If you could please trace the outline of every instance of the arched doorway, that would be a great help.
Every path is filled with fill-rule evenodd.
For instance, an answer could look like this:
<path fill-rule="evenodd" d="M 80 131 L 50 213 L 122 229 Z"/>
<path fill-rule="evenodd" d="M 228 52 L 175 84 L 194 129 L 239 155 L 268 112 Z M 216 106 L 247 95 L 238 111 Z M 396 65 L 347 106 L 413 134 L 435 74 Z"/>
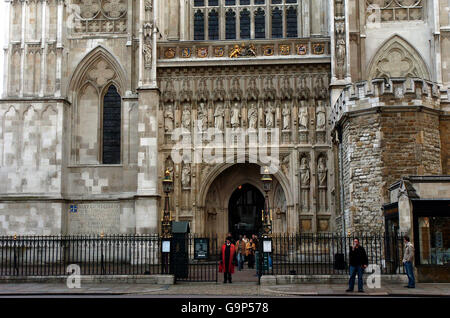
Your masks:
<path fill-rule="evenodd" d="M 228 209 L 229 232 L 237 239 L 241 235 L 245 235 L 250 238 L 252 234 L 260 234 L 262 227 L 262 221 L 261 212 L 264 207 L 264 197 L 260 190 L 250 184 L 247 183 L 239 186 L 232 194 L 229 200 Z"/>
<path fill-rule="evenodd" d="M 232 205 L 237 201 L 236 196 L 252 187 L 257 196 L 253 201 L 261 203 L 256 205 L 256 231 L 251 234 L 257 234 L 258 229 L 261 218 L 261 211 L 264 205 L 263 186 L 261 179 L 261 166 L 253 163 L 240 163 L 236 164 L 229 164 L 218 167 L 207 173 L 207 177 L 201 181 L 202 187 L 199 192 L 199 206 L 203 211 L 196 220 L 197 231 L 209 235 L 216 235 L 221 238 L 225 238 L 228 232 L 234 232 L 233 228 L 229 226 L 237 223 L 230 215 L 237 209 Z M 272 189 L 268 194 L 271 208 L 279 213 L 274 214 L 273 223 L 273 233 L 286 233 L 288 220 L 287 213 L 291 201 L 292 203 L 291 195 L 286 194 L 285 189 L 280 181 L 283 176 L 281 172 L 273 177 Z M 246 209 L 250 209 L 253 204 L 247 200 L 247 205 Z M 242 187 L 241 191 L 237 191 L 241 185 Z"/>

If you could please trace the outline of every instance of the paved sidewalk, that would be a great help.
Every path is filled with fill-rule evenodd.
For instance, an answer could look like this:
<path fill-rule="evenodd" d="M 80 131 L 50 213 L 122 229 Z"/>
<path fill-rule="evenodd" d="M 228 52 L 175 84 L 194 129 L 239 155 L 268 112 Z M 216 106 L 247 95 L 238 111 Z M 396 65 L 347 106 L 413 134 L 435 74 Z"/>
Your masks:
<path fill-rule="evenodd" d="M 131 296 L 148 295 L 173 297 L 182 295 L 186 297 L 231 296 L 262 297 L 281 297 L 320 296 L 445 296 L 450 297 L 450 284 L 418 284 L 415 289 L 404 288 L 402 284 L 385 284 L 379 289 L 366 289 L 365 293 L 354 292 L 350 293 L 344 292 L 347 286 L 343 284 L 306 284 L 263 286 L 251 282 L 230 284 L 216 283 L 180 283 L 173 285 L 127 284 L 122 283 L 112 284 L 82 284 L 80 289 L 69 289 L 63 284 L 28 283 L 0 284 L 0 297 L 12 295 L 91 295 Z"/>

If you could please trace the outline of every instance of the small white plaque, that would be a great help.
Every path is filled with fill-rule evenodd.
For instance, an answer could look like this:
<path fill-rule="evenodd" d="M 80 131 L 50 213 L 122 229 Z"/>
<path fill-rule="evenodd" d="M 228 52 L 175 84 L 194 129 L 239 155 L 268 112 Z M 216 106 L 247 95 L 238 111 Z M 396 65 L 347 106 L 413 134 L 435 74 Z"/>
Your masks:
<path fill-rule="evenodd" d="M 166 240 L 164 241 L 162 241 L 162 252 L 165 253 L 170 253 L 170 241 Z"/>
<path fill-rule="evenodd" d="M 267 253 L 271 253 L 272 251 L 272 241 L 268 240 L 264 240 L 263 243 L 263 252 Z"/>

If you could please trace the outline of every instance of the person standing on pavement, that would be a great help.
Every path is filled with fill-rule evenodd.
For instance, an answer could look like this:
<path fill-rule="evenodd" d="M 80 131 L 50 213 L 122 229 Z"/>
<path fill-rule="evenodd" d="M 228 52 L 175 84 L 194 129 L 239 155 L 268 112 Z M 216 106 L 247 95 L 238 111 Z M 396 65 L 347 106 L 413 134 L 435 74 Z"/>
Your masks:
<path fill-rule="evenodd" d="M 236 254 L 235 245 L 231 243 L 232 239 L 232 237 L 230 236 L 226 238 L 226 242 L 223 245 L 221 249 L 220 261 L 219 266 L 219 272 L 223 272 L 224 274 L 224 283 L 232 283 L 232 275 L 234 272 L 234 266 L 236 263 Z"/>
<path fill-rule="evenodd" d="M 240 234 L 239 239 L 236 243 L 237 261 L 238 265 L 238 269 L 240 272 L 243 268 L 244 261 L 245 247 L 245 243 L 242 239 L 242 234 L 241 236 Z"/>
<path fill-rule="evenodd" d="M 248 239 L 246 235 L 244 234 L 242 239 L 244 243 L 244 258 L 243 265 L 247 260 L 248 262 L 248 258 L 247 255 L 248 255 L 247 248 Z"/>
<path fill-rule="evenodd" d="M 408 277 L 408 285 L 404 287 L 407 288 L 415 288 L 415 281 L 413 264 L 414 256 L 414 247 L 412 243 L 411 244 L 410 239 L 408 236 L 404 236 L 405 249 L 403 258 L 403 262 L 406 274 Z"/>
<path fill-rule="evenodd" d="M 368 264 L 368 260 L 366 252 L 364 248 L 360 244 L 358 238 L 354 238 L 353 245 L 354 246 L 350 246 L 349 258 L 350 264 L 350 273 L 349 286 L 346 292 L 352 292 L 354 289 L 355 279 L 357 273 L 358 275 L 358 292 L 363 292 L 363 273 Z"/>
<path fill-rule="evenodd" d="M 250 239 L 246 246 L 248 261 L 248 267 L 249 269 L 253 269 L 254 268 L 255 258 L 255 244 L 253 241 L 253 239 Z"/>

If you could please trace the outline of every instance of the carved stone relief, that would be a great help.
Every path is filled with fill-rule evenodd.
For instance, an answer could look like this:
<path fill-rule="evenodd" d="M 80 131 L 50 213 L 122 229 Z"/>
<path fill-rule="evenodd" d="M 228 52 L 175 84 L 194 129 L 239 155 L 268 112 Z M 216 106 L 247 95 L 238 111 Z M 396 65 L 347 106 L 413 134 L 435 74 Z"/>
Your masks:
<path fill-rule="evenodd" d="M 123 0 L 73 0 L 70 4 L 69 10 L 74 13 L 74 25 L 73 32 L 78 33 L 122 33 L 127 31 L 127 1 Z"/>
<path fill-rule="evenodd" d="M 369 66 L 369 78 L 394 77 L 417 77 L 426 79 L 430 78 L 426 65 L 420 55 L 412 46 L 399 36 L 394 36 L 383 45 L 374 56 Z"/>

